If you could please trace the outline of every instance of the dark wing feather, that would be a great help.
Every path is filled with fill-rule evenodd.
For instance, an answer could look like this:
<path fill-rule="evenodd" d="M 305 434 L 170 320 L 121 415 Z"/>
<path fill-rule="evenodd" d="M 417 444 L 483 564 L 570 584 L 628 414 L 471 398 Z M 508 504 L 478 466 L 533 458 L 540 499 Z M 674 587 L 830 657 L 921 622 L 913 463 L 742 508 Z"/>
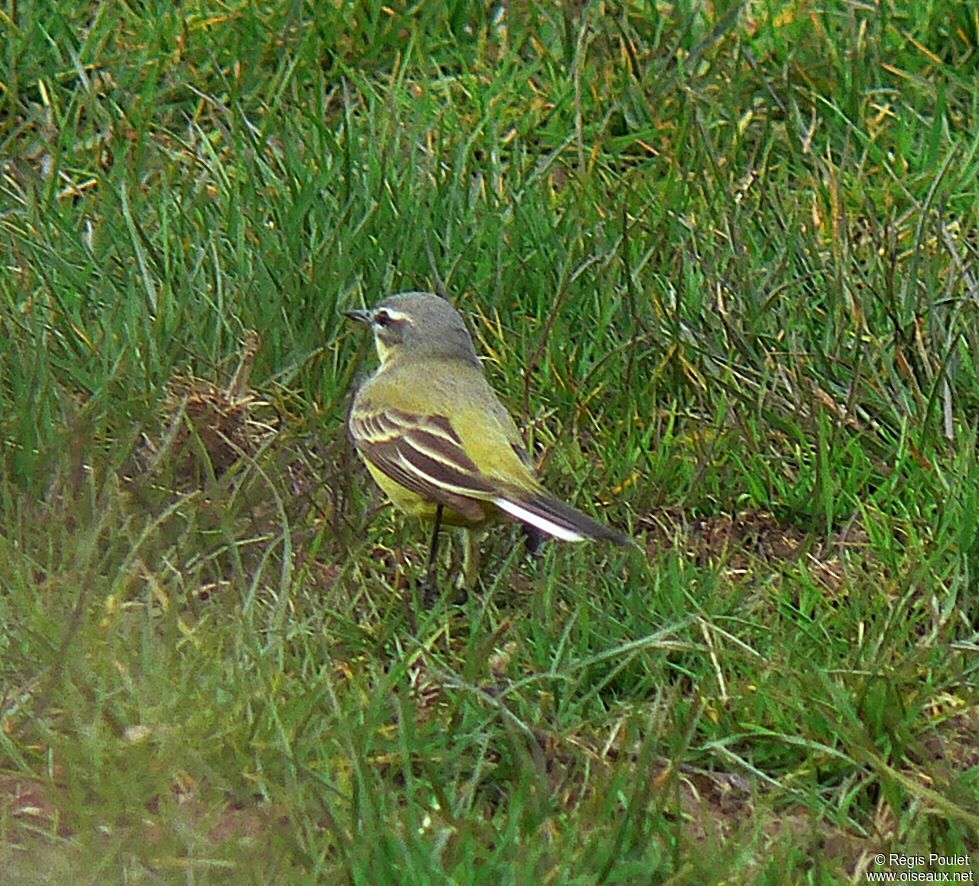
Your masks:
<path fill-rule="evenodd" d="M 570 541 L 594 538 L 624 545 L 630 541 L 628 537 L 542 491 L 529 491 L 505 486 L 486 477 L 467 454 L 458 435 L 447 418 L 440 416 L 420 416 L 392 408 L 384 409 L 363 405 L 351 413 L 349 424 L 351 435 L 358 450 L 368 462 L 397 483 L 426 500 L 444 505 L 474 522 L 481 522 L 485 516 L 484 503 L 491 503 L 533 530 Z M 526 457 L 526 452 L 514 446 L 519 456 Z"/>
<path fill-rule="evenodd" d="M 486 479 L 466 453 L 458 436 L 447 419 L 441 416 L 420 416 L 394 409 L 363 409 L 354 411 L 350 419 L 350 431 L 356 446 L 364 458 L 394 481 L 428 500 L 441 503 L 475 519 L 479 519 L 483 512 L 480 502 L 492 499 L 496 487 Z"/>

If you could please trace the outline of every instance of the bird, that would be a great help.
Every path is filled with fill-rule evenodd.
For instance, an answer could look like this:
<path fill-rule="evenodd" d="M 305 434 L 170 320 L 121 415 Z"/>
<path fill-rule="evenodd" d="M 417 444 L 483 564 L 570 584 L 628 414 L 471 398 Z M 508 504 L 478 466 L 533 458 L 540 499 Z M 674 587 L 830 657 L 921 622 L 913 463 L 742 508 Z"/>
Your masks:
<path fill-rule="evenodd" d="M 477 530 L 503 518 L 523 523 L 530 534 L 572 542 L 594 539 L 621 545 L 632 543 L 631 537 L 596 520 L 548 492 L 539 479 L 516 425 L 487 379 L 463 317 L 447 299 L 429 292 L 405 292 L 391 295 L 372 308 L 348 310 L 344 315 L 371 328 L 380 366 L 355 390 L 348 417 L 348 428 L 353 444 L 375 482 L 399 511 L 434 524 L 428 563 L 428 583 L 434 585 L 439 532 L 442 524 Z"/>

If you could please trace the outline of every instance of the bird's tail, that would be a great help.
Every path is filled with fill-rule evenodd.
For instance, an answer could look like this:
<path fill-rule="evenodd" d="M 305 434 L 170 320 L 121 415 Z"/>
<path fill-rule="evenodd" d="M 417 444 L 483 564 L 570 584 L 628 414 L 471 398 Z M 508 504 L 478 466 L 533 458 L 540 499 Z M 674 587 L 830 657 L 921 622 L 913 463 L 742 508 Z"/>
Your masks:
<path fill-rule="evenodd" d="M 632 541 L 629 537 L 597 521 L 569 505 L 545 493 L 521 493 L 510 496 L 500 496 L 493 499 L 493 503 L 508 515 L 537 530 L 564 541 L 582 541 L 586 539 L 606 540 L 618 545 L 625 545 Z"/>

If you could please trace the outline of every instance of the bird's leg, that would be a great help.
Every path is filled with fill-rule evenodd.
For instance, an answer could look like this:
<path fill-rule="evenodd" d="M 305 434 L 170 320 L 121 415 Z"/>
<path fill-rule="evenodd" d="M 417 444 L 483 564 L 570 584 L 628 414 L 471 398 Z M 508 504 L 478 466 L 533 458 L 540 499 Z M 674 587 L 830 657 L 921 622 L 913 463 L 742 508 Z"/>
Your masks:
<path fill-rule="evenodd" d="M 436 508 L 434 524 L 423 592 L 423 601 L 426 607 L 433 605 L 438 593 L 437 580 L 437 558 L 439 543 L 439 538 L 443 509 L 443 505 L 439 503 Z"/>

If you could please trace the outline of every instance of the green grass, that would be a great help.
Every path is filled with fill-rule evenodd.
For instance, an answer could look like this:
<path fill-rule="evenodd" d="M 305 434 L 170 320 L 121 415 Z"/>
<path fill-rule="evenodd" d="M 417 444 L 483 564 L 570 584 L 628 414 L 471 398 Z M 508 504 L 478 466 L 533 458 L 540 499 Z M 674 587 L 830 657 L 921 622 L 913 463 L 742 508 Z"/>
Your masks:
<path fill-rule="evenodd" d="M 510 3 L 502 15 L 483 3 L 84 4 L 45 0 L 0 10 L 0 624 L 0 878 L 6 883 L 859 883 L 877 853 L 965 855 L 979 846 L 979 605 L 977 178 L 979 174 L 979 26 L 967 3 Z M 341 310 L 411 288 L 446 290 L 469 318 L 491 377 L 525 430 L 549 487 L 637 536 L 641 551 L 553 545 L 531 563 L 508 527 L 487 536 L 481 588 L 460 606 L 443 601 L 411 627 L 401 597 L 424 567 L 425 533 L 389 512 L 355 461 L 343 428 L 350 388 L 373 354 Z M 243 425 L 221 424 L 237 449 L 215 450 L 214 426 L 235 410 Z M 236 377 L 248 329 L 260 336 L 255 361 Z"/>

